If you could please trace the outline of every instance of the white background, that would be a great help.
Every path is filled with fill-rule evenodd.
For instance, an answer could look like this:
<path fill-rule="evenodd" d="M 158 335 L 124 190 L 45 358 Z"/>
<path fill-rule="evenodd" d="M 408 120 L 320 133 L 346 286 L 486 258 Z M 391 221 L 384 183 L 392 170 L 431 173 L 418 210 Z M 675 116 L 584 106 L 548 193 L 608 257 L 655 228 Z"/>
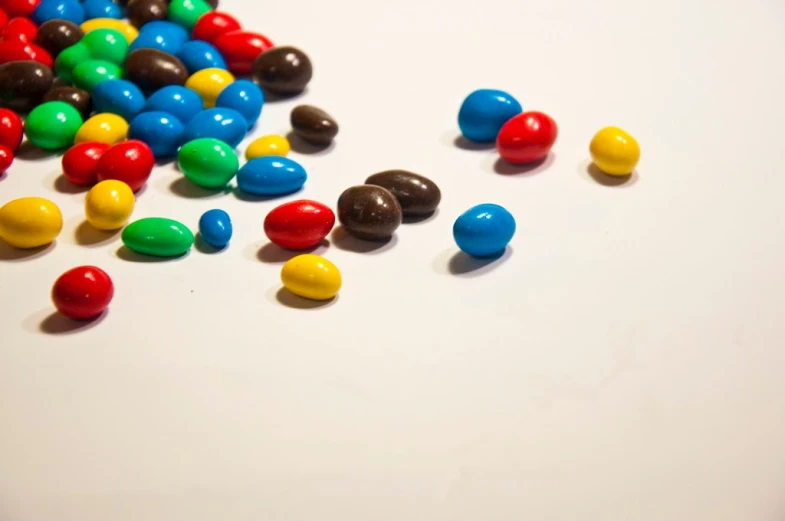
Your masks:
<path fill-rule="evenodd" d="M 54 247 L 29 258 L 0 245 L 0 520 L 5 521 L 339 520 L 780 521 L 785 515 L 785 203 L 785 67 L 785 4 L 780 0 L 543 1 L 513 0 L 280 1 L 222 0 L 223 8 L 280 44 L 296 44 L 312 57 L 316 75 L 299 99 L 268 103 L 252 136 L 289 131 L 288 111 L 304 101 L 333 113 L 342 128 L 333 148 L 321 154 L 292 154 L 311 175 L 302 193 L 274 201 L 243 200 L 230 193 L 211 195 L 190 187 L 172 165 L 158 167 L 138 201 L 134 217 L 166 216 L 196 228 L 200 213 L 217 206 L 231 213 L 236 233 L 227 251 L 162 262 L 118 258 L 119 236 L 100 236 L 81 225 L 84 193 L 59 180 L 59 158 L 17 161 L 0 182 L 0 203 L 25 195 L 52 198 L 64 212 L 65 226 Z M 341 191 L 380 170 L 403 167 L 433 178 L 444 192 L 440 211 L 431 221 L 399 228 L 393 243 L 361 254 L 367 244 L 334 235 L 320 252 L 342 269 L 345 286 L 332 304 L 309 309 L 280 291 L 279 270 L 287 255 L 267 245 L 261 222 L 279 202 L 307 197 L 333 205 Z M 526 108 L 547 111 L 561 127 L 551 162 L 520 174 L 498 163 L 495 149 L 467 150 L 456 146 L 458 108 L 464 96 L 476 88 L 508 89 Z M 455 255 L 451 224 L 464 209 L 486 201 L 504 205 L 515 215 L 519 229 L 504 260 L 484 266 Z M 113 277 L 117 292 L 107 317 L 81 330 L 54 314 L 48 291 L 62 271 L 83 264 L 99 265 Z M 636 177 L 622 186 L 605 186 L 587 172 L 589 140 L 605 125 L 620 125 L 639 139 L 643 153 Z"/>

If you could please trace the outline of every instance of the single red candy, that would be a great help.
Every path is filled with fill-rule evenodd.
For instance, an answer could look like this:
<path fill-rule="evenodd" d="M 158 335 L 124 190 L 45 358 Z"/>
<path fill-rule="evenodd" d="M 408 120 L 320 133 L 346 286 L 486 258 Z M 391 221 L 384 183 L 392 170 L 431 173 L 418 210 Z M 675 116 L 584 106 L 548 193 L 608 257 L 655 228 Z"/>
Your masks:
<path fill-rule="evenodd" d="M 91 186 L 97 183 L 97 168 L 99 159 L 111 146 L 107 144 L 98 142 L 83 142 L 71 147 L 62 157 L 62 166 L 65 177 L 73 184 L 80 186 Z"/>
<path fill-rule="evenodd" d="M 23 138 L 23 124 L 21 119 L 17 113 L 7 108 L 0 108 L 0 145 L 4 146 L 12 152 L 16 152 Z"/>
<path fill-rule="evenodd" d="M 1 8 L 0 9 L 0 39 L 4 38 L 3 37 L 5 28 L 8 22 L 9 17 L 8 16 L 6 12 Z"/>
<path fill-rule="evenodd" d="M 498 134 L 496 144 L 498 152 L 505 161 L 514 164 L 520 164 L 533 162 L 545 159 L 557 138 L 558 130 L 556 122 L 549 116 L 541 112 L 529 111 L 516 115 L 504 124 Z"/>
<path fill-rule="evenodd" d="M 3 40 L 15 40 L 27 43 L 31 43 L 34 42 L 37 32 L 37 26 L 30 19 L 23 17 L 17 17 L 9 20 L 6 26 L 3 36 Z"/>
<path fill-rule="evenodd" d="M 51 68 L 53 64 L 53 60 L 50 54 L 44 49 L 37 45 L 16 40 L 5 40 L 0 42 L 0 65 L 15 61 L 28 61 L 30 60 L 37 61 Z"/>
<path fill-rule="evenodd" d="M 228 32 L 240 30 L 242 25 L 232 16 L 226 13 L 218 11 L 211 11 L 201 16 L 193 27 L 192 34 L 192 39 L 205 41 L 212 44 L 218 37 Z"/>
<path fill-rule="evenodd" d="M 114 288 L 113 283 L 109 275 L 99 268 L 92 266 L 78 266 L 64 273 L 57 279 L 52 289 L 51 297 L 55 306 L 59 312 L 68 317 L 79 320 L 92 318 L 103 312 L 109 305 L 114 295 Z"/>
<path fill-rule="evenodd" d="M 247 74 L 251 72 L 253 64 L 257 57 L 263 52 L 273 47 L 273 43 L 266 37 L 260 34 L 252 32 L 238 30 L 225 33 L 218 37 L 214 42 L 214 44 L 224 58 L 230 71 L 236 74 Z"/>
<path fill-rule="evenodd" d="M 298 250 L 312 248 L 321 243 L 333 227 L 335 223 L 335 214 L 329 207 L 316 201 L 308 200 L 297 200 L 280 205 L 269 212 L 264 221 L 264 232 L 272 242 L 286 249 Z"/>
<path fill-rule="evenodd" d="M 0 175 L 2 175 L 11 165 L 14 159 L 14 155 L 12 151 L 8 148 L 3 145 L 0 145 Z"/>
<path fill-rule="evenodd" d="M 27 17 L 31 16 L 40 3 L 41 0 L 3 0 L 3 8 L 10 17 L 22 16 Z"/>
<path fill-rule="evenodd" d="M 154 166 L 155 160 L 154 154 L 147 144 L 138 140 L 129 140 L 114 145 L 101 156 L 96 170 L 98 181 L 112 179 L 124 182 L 135 192 L 142 188 L 151 174 Z"/>

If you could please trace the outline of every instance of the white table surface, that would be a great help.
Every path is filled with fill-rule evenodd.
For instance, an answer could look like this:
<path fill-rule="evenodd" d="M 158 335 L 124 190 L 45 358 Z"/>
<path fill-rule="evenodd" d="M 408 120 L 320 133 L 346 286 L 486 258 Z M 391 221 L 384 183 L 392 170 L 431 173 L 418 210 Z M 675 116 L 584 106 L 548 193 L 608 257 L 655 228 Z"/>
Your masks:
<path fill-rule="evenodd" d="M 314 60 L 315 78 L 300 99 L 267 103 L 252 137 L 289 130 L 288 113 L 299 102 L 316 104 L 334 115 L 342 128 L 334 147 L 323 154 L 292 154 L 311 174 L 303 192 L 279 200 L 252 201 L 190 189 L 173 166 L 158 166 L 138 202 L 134 217 L 167 216 L 196 227 L 200 214 L 213 206 L 228 210 L 236 226 L 229 249 L 213 255 L 194 250 L 183 260 L 138 263 L 118 257 L 119 235 L 100 237 L 81 226 L 84 193 L 59 180 L 59 158 L 17 161 L 0 182 L 0 203 L 22 196 L 50 197 L 64 212 L 65 226 L 54 247 L 31 259 L 0 246 L 0 520 L 5 521 L 399 520 L 780 521 L 785 503 L 785 203 L 785 5 L 781 0 L 541 1 L 397 0 L 393 2 L 222 0 L 222 7 L 278 43 L 299 45 Z M 333 205 L 341 191 L 379 170 L 406 168 L 433 178 L 444 192 L 439 214 L 428 222 L 400 227 L 391 244 L 362 254 L 365 244 L 336 235 L 321 252 L 341 268 L 345 286 L 333 304 L 306 310 L 278 289 L 282 253 L 267 245 L 261 224 L 267 212 L 282 201 L 305 197 Z M 547 111 L 561 128 L 551 161 L 529 173 L 509 173 L 493 149 L 469 150 L 455 146 L 457 110 L 465 94 L 480 87 L 509 90 L 528 108 Z M 62 271 L 81 264 L 99 265 L 113 277 L 117 293 L 107 316 L 82 330 L 52 314 L 49 288 Z M 481 266 L 456 255 L 451 223 L 464 209 L 482 202 L 502 203 L 517 217 L 518 231 L 504 260 Z M 587 173 L 589 139 L 605 125 L 619 125 L 635 135 L 643 147 L 638 176 L 622 186 L 605 186 Z"/>

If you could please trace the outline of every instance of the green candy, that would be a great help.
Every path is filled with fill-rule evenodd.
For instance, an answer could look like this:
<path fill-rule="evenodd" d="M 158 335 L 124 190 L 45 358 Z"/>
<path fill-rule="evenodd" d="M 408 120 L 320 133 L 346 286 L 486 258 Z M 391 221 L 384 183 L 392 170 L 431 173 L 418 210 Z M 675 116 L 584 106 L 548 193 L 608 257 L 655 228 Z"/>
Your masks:
<path fill-rule="evenodd" d="M 86 34 L 80 42 L 80 44 L 85 45 L 89 50 L 90 56 L 92 59 L 108 61 L 121 66 L 124 64 L 129 46 L 128 42 L 121 32 L 115 29 L 104 28 L 100 29 L 96 29 Z"/>
<path fill-rule="evenodd" d="M 78 87 L 91 92 L 95 86 L 104 81 L 114 79 L 122 78 L 122 68 L 112 62 L 101 60 L 92 60 L 92 59 L 81 63 L 74 68 L 73 73 L 73 82 Z"/>
<path fill-rule="evenodd" d="M 69 104 L 61 101 L 52 101 L 41 104 L 28 114 L 25 122 L 24 131 L 28 139 L 35 145 L 43 149 L 52 150 L 61 149 L 72 145 L 77 132 L 83 124 L 83 120 L 78 110 Z"/>
<path fill-rule="evenodd" d="M 64 49 L 57 57 L 55 64 L 55 72 L 60 78 L 69 83 L 73 81 L 73 69 L 79 64 L 91 59 L 91 51 L 82 41 Z"/>
<path fill-rule="evenodd" d="M 167 218 L 151 217 L 137 220 L 125 227 L 122 233 L 122 241 L 127 248 L 140 253 L 162 257 L 180 256 L 188 252 L 194 242 L 194 235 L 183 223 Z"/>
<path fill-rule="evenodd" d="M 168 20 L 184 27 L 190 31 L 201 16 L 212 10 L 212 7 L 204 0 L 172 0 L 169 6 L 168 13 Z"/>
<path fill-rule="evenodd" d="M 224 186 L 237 174 L 239 167 L 239 160 L 233 149 L 227 144 L 217 139 L 211 138 L 200 138 L 184 144 L 178 152 L 178 166 L 185 176 L 194 184 L 207 188 L 219 188 Z"/>

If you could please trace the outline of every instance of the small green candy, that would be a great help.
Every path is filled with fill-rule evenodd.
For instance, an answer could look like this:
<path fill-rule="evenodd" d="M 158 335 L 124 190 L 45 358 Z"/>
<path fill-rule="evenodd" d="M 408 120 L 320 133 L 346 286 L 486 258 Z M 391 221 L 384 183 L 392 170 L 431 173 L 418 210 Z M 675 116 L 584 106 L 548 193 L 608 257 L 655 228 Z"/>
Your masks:
<path fill-rule="evenodd" d="M 73 69 L 79 64 L 91 59 L 91 50 L 81 41 L 63 50 L 57 57 L 55 64 L 55 72 L 60 78 L 69 83 L 73 81 Z"/>
<path fill-rule="evenodd" d="M 122 68 L 112 62 L 101 60 L 88 60 L 76 66 L 73 71 L 73 78 L 74 84 L 78 87 L 91 92 L 95 86 L 104 81 L 108 80 L 121 78 L 123 73 Z"/>
<path fill-rule="evenodd" d="M 168 13 L 168 17 L 169 21 L 176 23 L 184 27 L 190 31 L 201 16 L 212 10 L 212 7 L 204 0 L 172 0 L 169 6 Z"/>
<path fill-rule="evenodd" d="M 122 241 L 127 248 L 140 253 L 162 257 L 170 257 L 183 255 L 190 249 L 194 241 L 193 233 L 182 223 L 168 218 L 152 217 L 137 220 L 128 225 L 122 232 Z"/>
<path fill-rule="evenodd" d="M 72 145 L 77 132 L 83 124 L 83 120 L 78 110 L 69 104 L 61 101 L 52 101 L 41 104 L 29 113 L 25 122 L 24 132 L 28 139 L 35 145 L 43 149 L 54 150 L 64 148 Z"/>
<path fill-rule="evenodd" d="M 80 42 L 88 48 L 92 59 L 103 60 L 108 61 L 121 66 L 124 64 L 126 56 L 128 52 L 129 45 L 127 40 L 120 31 L 108 28 L 96 29 L 86 34 Z"/>
<path fill-rule="evenodd" d="M 217 139 L 211 138 L 200 138 L 184 144 L 178 152 L 178 165 L 185 177 L 195 184 L 207 188 L 219 188 L 224 186 L 237 174 L 239 167 L 239 160 L 233 149 L 227 144 Z"/>

